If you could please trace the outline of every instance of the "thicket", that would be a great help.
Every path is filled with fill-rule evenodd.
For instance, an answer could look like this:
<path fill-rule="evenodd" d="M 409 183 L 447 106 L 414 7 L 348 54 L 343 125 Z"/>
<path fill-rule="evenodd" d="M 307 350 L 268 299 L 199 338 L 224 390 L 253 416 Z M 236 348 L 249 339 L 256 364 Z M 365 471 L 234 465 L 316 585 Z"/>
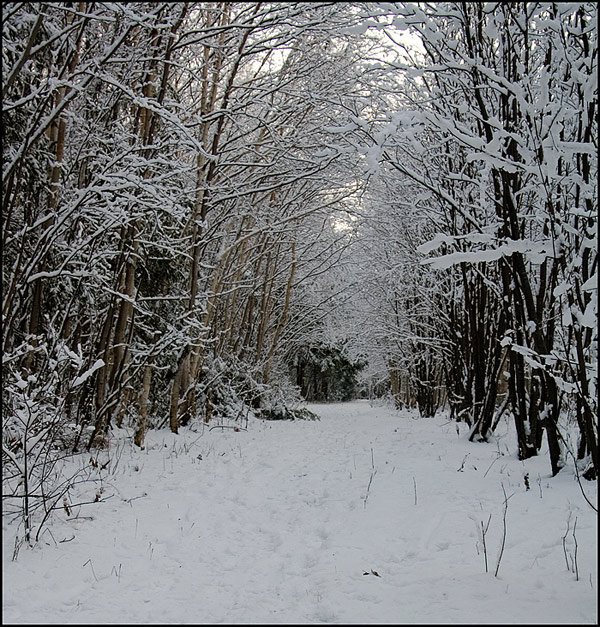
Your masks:
<path fill-rule="evenodd" d="M 397 77 L 398 104 L 371 129 L 356 128 L 368 144 L 367 170 L 371 178 L 368 208 L 363 224 L 364 289 L 368 296 L 357 316 L 364 321 L 376 321 L 365 340 L 384 357 L 399 405 L 406 399 L 401 383 L 424 415 L 431 415 L 445 395 L 454 419 L 468 422 L 473 440 L 488 440 L 505 411 L 514 422 L 521 460 L 538 454 L 546 436 L 553 475 L 559 472 L 569 451 L 576 456 L 583 475 L 592 479 L 598 474 L 597 333 L 598 246 L 597 241 L 597 6 L 591 3 L 547 4 L 521 2 L 500 4 L 470 3 L 401 4 L 379 9 L 381 27 L 397 52 L 380 59 Z M 405 32 L 417 35 L 421 50 L 406 48 Z M 571 423 L 579 433 L 577 443 L 568 442 L 565 435 Z"/>
<path fill-rule="evenodd" d="M 52 471 L 61 455 L 102 445 L 112 427 L 127 427 L 140 447 L 147 429 L 168 425 L 173 432 L 193 420 L 239 419 L 250 411 L 269 418 L 275 410 L 293 415 L 300 395 L 289 377 L 288 364 L 328 305 L 311 291 L 311 285 L 337 261 L 346 244 L 335 228 L 335 216 L 358 185 L 352 172 L 356 160 L 336 126 L 360 110 L 358 92 L 365 81 L 359 61 L 370 44 L 348 30 L 358 19 L 351 6 L 328 3 L 139 2 L 135 3 L 63 3 L 7 3 L 3 5 L 3 233 L 3 499 L 24 510 L 25 537 L 32 535 L 32 510 L 57 506 L 61 492 L 47 492 Z"/>

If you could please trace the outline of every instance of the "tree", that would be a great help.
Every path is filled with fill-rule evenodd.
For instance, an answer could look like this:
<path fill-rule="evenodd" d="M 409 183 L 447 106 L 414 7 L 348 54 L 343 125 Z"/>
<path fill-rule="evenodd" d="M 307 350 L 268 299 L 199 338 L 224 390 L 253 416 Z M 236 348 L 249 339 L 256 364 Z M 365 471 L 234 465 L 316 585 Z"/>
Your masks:
<path fill-rule="evenodd" d="M 291 400 L 294 386 L 283 383 L 289 356 L 308 321 L 302 318 L 303 286 L 337 260 L 339 239 L 330 237 L 330 214 L 355 192 L 354 157 L 348 157 L 346 137 L 338 129 L 358 107 L 357 85 L 366 78 L 355 62 L 364 53 L 359 34 L 350 32 L 359 18 L 352 6 L 323 3 L 123 3 L 112 5 L 83 3 L 8 4 L 3 25 L 3 121 L 5 129 L 3 184 L 3 417 L 3 456 L 10 468 L 10 492 L 23 501 L 28 536 L 31 529 L 30 486 L 49 477 L 36 461 L 57 451 L 101 446 L 112 427 L 135 426 L 135 442 L 142 447 L 146 430 L 169 422 L 173 432 L 186 422 L 251 407 L 260 411 L 284 390 Z M 326 302 L 312 303 L 314 318 L 322 317 Z"/>
<path fill-rule="evenodd" d="M 491 6 L 474 3 L 441 3 L 434 5 L 408 4 L 393 9 L 381 8 L 379 18 L 391 15 L 390 37 L 399 29 L 411 29 L 421 37 L 424 53 L 418 64 L 390 61 L 390 65 L 407 76 L 403 95 L 413 107 L 411 117 L 390 113 L 387 134 L 372 137 L 374 153 L 432 197 L 429 210 L 435 216 L 439 235 L 420 250 L 426 254 L 438 249 L 442 255 L 425 263 L 451 274 L 458 265 L 463 278 L 455 313 L 466 308 L 467 316 L 462 325 L 468 337 L 467 368 L 473 372 L 472 399 L 467 390 L 449 394 L 472 405 L 474 434 L 486 438 L 492 421 L 496 382 L 502 368 L 503 350 L 507 348 L 509 404 L 515 421 L 521 459 L 538 453 L 544 431 L 548 439 L 553 475 L 563 465 L 559 418 L 568 401 L 582 408 L 578 411 L 582 448 L 590 452 L 592 468 L 597 468 L 597 428 L 584 417 L 586 406 L 595 407 L 595 400 L 583 400 L 585 383 L 593 381 L 596 356 L 592 347 L 594 331 L 587 327 L 596 316 L 591 277 L 598 261 L 595 248 L 577 248 L 594 226 L 595 190 L 588 177 L 596 169 L 594 139 L 596 100 L 591 76 L 596 67 L 595 6 L 583 3 L 554 7 L 521 3 Z M 587 286 L 569 300 L 578 313 L 564 321 L 560 341 L 556 333 L 560 286 L 572 285 L 564 270 L 575 270 L 576 284 Z M 491 309 L 500 312 L 495 320 L 486 320 L 483 314 Z M 579 359 L 571 357 L 577 350 L 577 337 L 582 337 Z M 494 339 L 483 349 L 482 341 L 491 334 Z M 457 349 L 454 361 L 465 352 Z"/>

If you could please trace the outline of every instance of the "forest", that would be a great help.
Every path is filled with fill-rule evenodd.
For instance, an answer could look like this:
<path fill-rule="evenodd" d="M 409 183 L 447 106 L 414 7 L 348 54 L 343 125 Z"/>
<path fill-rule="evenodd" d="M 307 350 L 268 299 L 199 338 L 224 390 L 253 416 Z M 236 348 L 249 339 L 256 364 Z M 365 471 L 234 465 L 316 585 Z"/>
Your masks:
<path fill-rule="evenodd" d="M 425 418 L 447 409 L 451 420 L 468 429 L 470 442 L 489 442 L 502 418 L 508 417 L 516 436 L 519 460 L 536 457 L 546 444 L 548 468 L 555 477 L 571 458 L 582 481 L 595 481 L 598 473 L 597 5 L 590 2 L 435 2 L 7 2 L 2 7 L 2 318 L 2 512 L 21 518 L 25 540 L 32 543 L 73 484 L 61 475 L 61 461 L 78 452 L 103 450 L 114 428 L 127 428 L 140 450 L 151 431 L 233 420 L 242 428 L 250 415 L 268 420 L 314 418 L 302 403 L 388 397 L 396 408 L 414 408 Z"/>

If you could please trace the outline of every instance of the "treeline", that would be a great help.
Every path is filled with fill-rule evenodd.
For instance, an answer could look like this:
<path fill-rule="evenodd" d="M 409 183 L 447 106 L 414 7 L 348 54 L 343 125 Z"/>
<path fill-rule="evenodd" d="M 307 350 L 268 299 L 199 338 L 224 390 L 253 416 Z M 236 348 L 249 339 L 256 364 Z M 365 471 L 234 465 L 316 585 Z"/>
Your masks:
<path fill-rule="evenodd" d="M 349 179 L 352 156 L 343 155 L 344 138 L 326 131 L 345 117 L 346 98 L 361 82 L 352 38 L 336 31 L 354 20 L 346 8 L 324 3 L 181 3 L 100 4 L 93 3 L 13 4 L 4 8 L 4 89 L 5 167 L 3 175 L 4 398 L 12 414 L 30 401 L 53 416 L 60 413 L 75 430 L 75 448 L 88 426 L 94 427 L 85 444 L 134 413 L 139 418 L 137 439 L 141 444 L 149 413 L 168 416 L 173 431 L 199 412 L 208 418 L 219 403 L 232 398 L 228 386 L 237 385 L 249 401 L 265 400 L 265 386 L 278 379 L 282 352 L 293 353 L 310 327 L 319 295 L 302 296 L 313 275 L 324 272 L 343 252 L 343 237 L 334 231 L 332 219 L 341 201 L 356 189 Z"/>
<path fill-rule="evenodd" d="M 4 3 L 3 7 L 3 275 L 3 492 L 7 498 L 25 499 L 26 533 L 31 527 L 28 506 L 46 507 L 44 494 L 58 450 L 75 451 L 101 445 L 110 427 L 129 427 L 141 447 L 147 428 L 169 425 L 173 432 L 193 419 L 236 418 L 253 408 L 259 414 L 291 405 L 300 399 L 290 373 L 295 356 L 318 329 L 335 293 L 319 289 L 319 278 L 346 253 L 349 235 L 335 229 L 335 216 L 357 188 L 354 155 L 339 128 L 349 116 L 359 114 L 365 71 L 358 62 L 371 44 L 352 30 L 360 18 L 350 5 L 330 3 L 139 2 L 128 3 Z"/>
<path fill-rule="evenodd" d="M 405 4 L 380 9 L 385 32 L 401 46 L 403 32 L 417 33 L 421 51 L 389 58 L 384 62 L 401 76 L 396 87 L 402 105 L 384 117 L 374 132 L 361 131 L 371 149 L 370 211 L 364 221 L 362 238 L 366 303 L 357 314 L 362 321 L 359 338 L 370 325 L 367 343 L 384 356 L 397 404 L 415 402 L 424 415 L 432 415 L 442 403 L 448 403 L 453 418 L 471 425 L 471 440 L 488 440 L 505 411 L 513 417 L 521 460 L 537 454 L 547 436 L 552 473 L 559 472 L 570 449 L 587 478 L 598 476 L 597 382 L 597 200 L 597 6 L 591 3 L 548 4 L 530 3 L 465 3 Z M 575 422 L 579 435 L 577 443 L 566 441 L 567 426 Z"/>

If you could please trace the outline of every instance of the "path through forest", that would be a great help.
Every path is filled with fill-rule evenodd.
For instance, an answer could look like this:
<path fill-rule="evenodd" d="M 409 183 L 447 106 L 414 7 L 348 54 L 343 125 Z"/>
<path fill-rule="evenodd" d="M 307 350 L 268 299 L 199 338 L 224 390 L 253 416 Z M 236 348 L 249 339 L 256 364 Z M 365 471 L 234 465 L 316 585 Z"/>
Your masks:
<path fill-rule="evenodd" d="M 224 428 L 189 430 L 176 436 L 165 430 L 149 434 L 145 451 L 134 448 L 130 437 L 116 438 L 99 461 L 111 460 L 105 472 L 100 503 L 72 508 L 71 517 L 61 511 L 35 549 L 20 548 L 16 562 L 11 560 L 16 527 L 4 522 L 4 575 L 3 622 L 8 623 L 394 623 L 597 623 L 597 517 L 583 499 L 570 467 L 551 479 L 546 455 L 523 463 L 516 459 L 512 430 L 506 425 L 493 444 L 469 444 L 466 431 L 442 417 L 427 419 L 363 402 L 308 406 L 322 417 L 320 421 L 250 421 L 247 432 Z M 506 540 L 498 575 L 494 578 L 503 536 L 504 490 L 509 498 L 506 514 Z M 80 500 L 91 500 L 101 484 L 89 483 L 78 486 Z M 489 522 L 486 538 L 488 574 L 479 530 Z M 578 579 L 566 566 L 575 563 L 575 538 Z M 596 502 L 596 483 L 587 484 L 592 500 Z"/>

